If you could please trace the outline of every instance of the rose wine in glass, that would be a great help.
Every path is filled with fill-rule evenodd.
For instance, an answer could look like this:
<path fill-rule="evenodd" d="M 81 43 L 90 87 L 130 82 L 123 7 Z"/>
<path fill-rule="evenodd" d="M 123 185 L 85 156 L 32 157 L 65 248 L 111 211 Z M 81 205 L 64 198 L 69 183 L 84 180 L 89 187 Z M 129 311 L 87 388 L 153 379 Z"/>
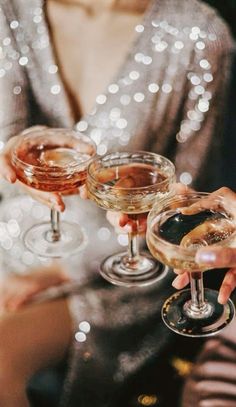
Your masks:
<path fill-rule="evenodd" d="M 203 272 L 209 269 L 208 265 L 197 264 L 195 260 L 196 253 L 199 248 L 210 245 L 232 246 L 236 245 L 236 210 L 226 198 L 219 196 L 212 196 L 206 193 L 188 193 L 184 195 L 178 195 L 163 200 L 154 206 L 148 215 L 147 244 L 154 257 L 173 268 L 189 271 L 191 289 L 179 291 L 166 300 L 162 310 L 162 317 L 166 325 L 174 331 L 184 336 L 197 337 L 209 336 L 218 332 L 230 323 L 235 313 L 234 306 L 231 299 L 224 305 L 217 303 L 218 291 L 203 288 Z"/>
<path fill-rule="evenodd" d="M 141 286 L 150 284 L 158 280 L 166 274 L 167 268 L 158 262 L 147 252 L 139 253 L 138 239 L 139 229 L 139 215 L 148 213 L 156 200 L 169 194 L 170 186 L 175 179 L 175 169 L 173 164 L 166 158 L 157 154 L 146 152 L 120 152 L 109 154 L 103 157 L 98 157 L 89 165 L 88 172 L 87 185 L 90 196 L 102 209 L 121 212 L 128 215 L 136 224 L 136 228 L 128 234 L 128 251 L 115 254 L 105 259 L 101 265 L 101 273 L 104 278 L 113 284 L 125 286 Z"/>
<path fill-rule="evenodd" d="M 55 129 L 51 128 L 33 129 L 22 133 L 17 139 L 12 151 L 12 163 L 14 167 L 19 181 L 28 186 L 41 191 L 62 193 L 66 195 L 70 191 L 74 191 L 85 183 L 87 175 L 87 168 L 92 158 L 96 153 L 96 149 L 93 143 L 89 138 L 75 131 L 66 129 Z M 54 209 L 51 209 L 51 222 L 46 222 L 35 225 L 26 232 L 24 236 L 24 242 L 28 249 L 41 256 L 48 257 L 65 257 L 79 250 L 84 240 L 84 236 L 78 225 L 68 222 L 60 222 L 60 213 Z"/>

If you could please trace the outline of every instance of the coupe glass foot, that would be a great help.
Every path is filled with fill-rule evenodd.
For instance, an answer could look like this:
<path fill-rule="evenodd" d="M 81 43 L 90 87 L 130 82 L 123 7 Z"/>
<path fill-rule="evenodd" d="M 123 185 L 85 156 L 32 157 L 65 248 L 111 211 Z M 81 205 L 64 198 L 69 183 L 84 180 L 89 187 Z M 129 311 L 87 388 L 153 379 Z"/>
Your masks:
<path fill-rule="evenodd" d="M 50 223 L 46 222 L 36 225 L 32 227 L 25 233 L 24 238 L 24 242 L 26 247 L 31 251 L 39 256 L 45 257 L 56 258 L 61 258 L 67 257 L 74 254 L 83 249 L 86 243 L 86 239 L 83 232 L 77 224 L 73 224 L 68 222 L 62 221 L 60 224 L 60 236 L 59 240 L 54 241 L 50 237 Z"/>
<path fill-rule="evenodd" d="M 191 337 L 201 337 L 210 336 L 216 334 L 228 325 L 232 320 L 235 314 L 235 308 L 233 303 L 230 299 L 225 305 L 222 305 L 217 302 L 218 292 L 210 289 L 205 289 L 204 292 L 206 306 L 202 309 L 202 315 L 193 313 L 191 317 L 191 311 L 189 311 L 189 306 L 191 298 L 191 294 L 190 290 L 183 290 L 175 293 L 169 298 L 165 302 L 162 309 L 162 318 L 165 324 L 173 331 L 181 335 Z"/>
<path fill-rule="evenodd" d="M 100 272 L 103 278 L 115 285 L 130 287 L 139 286 L 146 286 L 158 281 L 163 278 L 164 278 L 167 273 L 169 268 L 153 258 L 148 252 L 144 253 L 141 253 L 138 264 L 137 262 L 135 267 L 129 267 L 125 264 L 125 260 L 127 257 L 127 252 L 122 252 L 113 255 L 105 259 L 102 263 L 100 268 Z"/>

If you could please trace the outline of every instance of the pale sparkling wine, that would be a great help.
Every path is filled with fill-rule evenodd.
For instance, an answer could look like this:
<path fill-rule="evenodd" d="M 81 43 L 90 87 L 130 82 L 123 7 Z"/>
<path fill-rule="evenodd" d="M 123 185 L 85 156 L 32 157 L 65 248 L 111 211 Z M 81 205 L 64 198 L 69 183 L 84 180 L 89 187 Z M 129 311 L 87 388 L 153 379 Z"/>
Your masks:
<path fill-rule="evenodd" d="M 78 169 L 75 167 L 89 160 L 90 155 L 86 153 L 81 153 L 67 145 L 62 146 L 58 144 L 45 144 L 31 145 L 27 143 L 17 149 L 17 159 L 18 161 L 15 169 L 16 171 L 17 177 L 20 181 L 29 186 L 44 191 L 54 191 L 61 192 L 76 188 L 84 184 L 86 179 L 87 173 L 86 167 Z M 24 165 L 20 166 L 20 162 L 24 163 Z"/>
<path fill-rule="evenodd" d="M 236 228 L 235 223 L 223 213 L 210 210 L 205 210 L 192 215 L 185 215 L 177 211 L 171 209 L 161 214 L 159 221 L 154 225 L 152 232 L 154 234 L 149 237 L 149 247 L 154 256 L 164 263 L 173 268 L 182 269 L 187 269 L 189 272 L 198 270 L 205 271 L 207 266 L 202 265 L 201 267 L 194 261 L 197 250 L 202 247 L 219 243 L 223 245 L 228 243 L 228 238 L 235 232 Z M 162 239 L 155 242 L 155 234 L 157 239 Z"/>
<path fill-rule="evenodd" d="M 162 173 L 161 170 L 150 164 L 138 163 L 128 164 L 111 166 L 97 170 L 93 175 L 95 180 L 94 184 L 89 185 L 90 194 L 97 204 L 105 209 L 119 211 L 123 213 L 132 214 L 144 213 L 150 211 L 156 199 L 169 192 L 169 184 L 167 181 L 167 176 Z"/>

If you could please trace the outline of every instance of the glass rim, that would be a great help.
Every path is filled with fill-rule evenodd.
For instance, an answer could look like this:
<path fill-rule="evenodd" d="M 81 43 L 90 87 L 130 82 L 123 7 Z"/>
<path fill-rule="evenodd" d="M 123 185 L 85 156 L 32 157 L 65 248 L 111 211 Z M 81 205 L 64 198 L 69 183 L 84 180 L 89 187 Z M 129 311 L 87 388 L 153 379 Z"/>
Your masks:
<path fill-rule="evenodd" d="M 78 169 L 86 164 L 87 168 L 90 162 L 90 161 L 94 159 L 97 155 L 95 142 L 87 135 L 83 134 L 76 130 L 65 128 L 53 128 L 48 127 L 40 129 L 34 129 L 26 131 L 21 132 L 17 138 L 11 150 L 11 160 L 14 165 L 19 166 L 19 165 L 25 169 L 31 169 L 40 174 L 49 173 L 53 173 L 54 175 L 58 172 L 59 173 L 67 173 L 71 168 Z M 81 163 L 67 164 L 67 166 L 56 166 L 44 167 L 27 163 L 19 158 L 16 153 L 16 149 L 21 145 L 23 139 L 30 139 L 35 136 L 44 136 L 49 138 L 57 132 L 71 135 L 75 139 L 87 142 L 89 141 L 89 145 L 94 148 L 94 154 L 89 158 Z M 44 135 L 47 130 L 50 135 Z M 73 149 L 79 153 L 80 153 L 77 149 Z"/>
<path fill-rule="evenodd" d="M 112 190 L 115 186 L 106 185 L 104 182 L 99 182 L 91 172 L 92 166 L 96 164 L 96 162 L 102 161 L 103 159 L 107 159 L 109 162 L 109 157 L 114 155 L 114 160 L 117 159 L 117 160 L 122 159 L 119 155 L 125 154 L 126 156 L 122 158 L 127 158 L 131 155 L 139 154 L 142 155 L 144 154 L 154 158 L 157 157 L 163 159 L 168 164 L 172 171 L 172 173 L 163 181 L 141 187 L 122 187 L 118 189 L 121 191 L 129 191 L 129 190 L 133 191 L 137 190 L 140 191 L 144 191 L 150 189 L 150 187 L 161 186 L 169 183 L 171 179 L 175 180 L 175 166 L 171 160 L 160 154 L 142 150 L 135 151 L 125 151 L 109 153 L 102 156 L 93 157 L 91 162 L 88 167 L 88 181 L 90 180 L 99 186 L 104 186 L 108 189 Z M 107 168 L 102 166 L 101 168 Z"/>
<path fill-rule="evenodd" d="M 164 213 L 164 209 L 168 203 L 182 201 L 189 196 L 194 197 L 205 197 L 210 195 L 210 192 L 188 191 L 190 192 L 182 193 L 171 194 L 167 197 L 162 198 L 156 203 L 155 203 L 153 207 L 149 213 L 147 219 L 147 228 L 146 235 L 150 235 L 154 240 L 154 241 L 167 247 L 175 249 L 176 256 L 178 254 L 186 255 L 187 257 L 196 253 L 198 249 L 194 249 L 183 247 L 167 241 L 154 233 L 152 230 L 152 223 L 156 217 L 161 215 L 161 213 Z M 235 231 L 229 236 L 222 241 L 218 242 L 210 245 L 204 246 L 205 247 L 218 246 L 216 247 L 222 246 L 222 242 L 224 247 L 224 244 L 232 240 L 236 235 L 236 228 Z M 218 198 L 224 201 L 225 197 L 220 194 L 219 195 L 215 195 L 214 199 Z M 156 208 L 163 203 L 163 205 L 156 215 L 155 214 Z M 236 226 L 236 220 L 235 222 L 235 228 Z"/>

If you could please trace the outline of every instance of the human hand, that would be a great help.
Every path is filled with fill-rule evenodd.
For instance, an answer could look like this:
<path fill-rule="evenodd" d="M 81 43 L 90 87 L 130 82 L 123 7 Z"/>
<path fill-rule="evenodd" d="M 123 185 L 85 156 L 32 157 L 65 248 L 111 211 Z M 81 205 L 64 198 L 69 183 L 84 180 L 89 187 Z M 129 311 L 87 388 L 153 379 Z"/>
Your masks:
<path fill-rule="evenodd" d="M 6 144 L 4 149 L 0 155 L 0 177 L 11 183 L 17 182 L 25 192 L 31 196 L 34 199 L 50 207 L 62 212 L 65 208 L 64 203 L 60 194 L 56 193 L 51 193 L 37 190 L 29 187 L 23 184 L 17 180 L 17 176 L 13 164 L 12 166 L 11 157 L 13 147 L 18 137 L 22 135 L 26 134 L 33 129 L 38 130 L 42 130 L 48 127 L 45 126 L 34 126 L 25 130 L 21 133 L 11 138 Z"/>
<path fill-rule="evenodd" d="M 55 264 L 55 265 L 31 271 L 30 273 L 22 275 L 14 274 L 8 274 L 2 277 L 0 283 L 0 312 L 9 311 L 14 311 L 29 303 L 33 298 L 37 294 L 41 292 L 50 287 L 57 286 L 69 281 L 69 277 Z"/>
<path fill-rule="evenodd" d="M 199 249 L 196 254 L 195 260 L 199 265 L 203 264 L 211 268 L 229 268 L 229 270 L 226 274 L 220 288 L 218 298 L 218 302 L 225 305 L 236 285 L 236 248 L 228 247 L 210 246 Z M 195 204 L 188 208 L 184 213 L 188 212 L 190 214 L 195 213 L 201 209 L 209 208 L 211 201 L 211 197 L 219 195 L 226 197 L 229 202 L 229 206 L 234 207 L 236 206 L 236 193 L 225 187 L 223 187 L 209 195 L 207 198 L 202 201 L 200 209 L 199 205 Z M 181 289 L 189 283 L 189 274 L 184 270 L 174 270 L 177 275 L 172 284 L 176 289 Z"/>
<path fill-rule="evenodd" d="M 145 213 L 137 215 L 134 215 L 138 217 L 135 219 L 130 215 L 119 212 L 107 211 L 106 216 L 106 217 L 109 222 L 115 229 L 116 233 L 132 233 L 145 234 L 146 230 L 147 216 L 147 214 Z"/>

